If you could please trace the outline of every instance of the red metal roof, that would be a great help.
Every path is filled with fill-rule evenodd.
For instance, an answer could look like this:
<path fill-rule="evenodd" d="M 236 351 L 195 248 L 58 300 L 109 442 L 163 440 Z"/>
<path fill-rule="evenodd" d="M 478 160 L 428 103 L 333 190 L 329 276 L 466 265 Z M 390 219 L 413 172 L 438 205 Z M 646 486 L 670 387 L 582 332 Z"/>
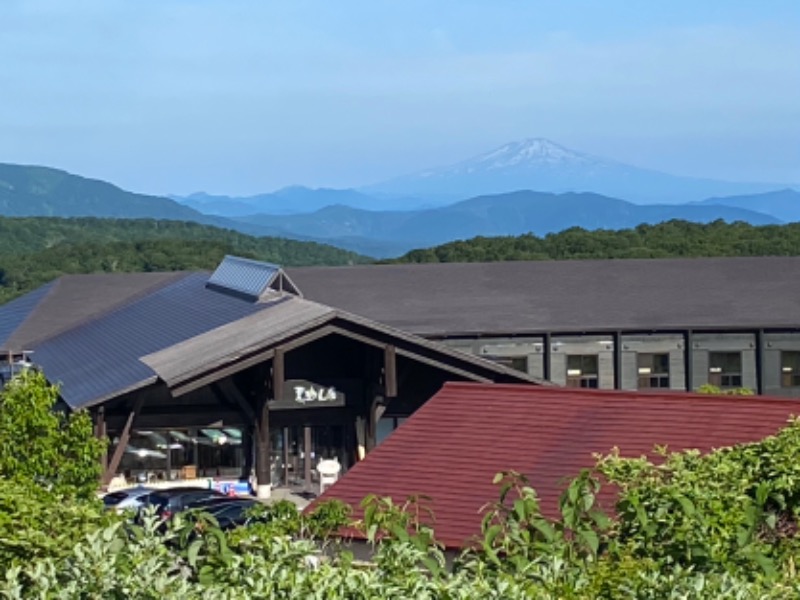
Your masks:
<path fill-rule="evenodd" d="M 655 444 L 666 445 L 672 450 L 694 448 L 704 452 L 714 448 L 755 441 L 777 432 L 792 415 L 800 415 L 800 401 L 752 396 L 713 396 L 700 394 L 605 391 L 517 385 L 449 383 L 404 424 L 324 494 L 321 499 L 338 498 L 356 506 L 367 495 L 389 496 L 401 502 L 414 493 L 432 496 L 437 538 L 449 547 L 459 547 L 480 531 L 480 507 L 497 499 L 497 488 L 491 483 L 495 473 L 512 469 L 526 474 L 540 497 L 544 514 L 556 517 L 558 498 L 567 480 L 594 464 L 593 453 L 606 453 L 617 446 L 622 456 L 650 455 Z"/>

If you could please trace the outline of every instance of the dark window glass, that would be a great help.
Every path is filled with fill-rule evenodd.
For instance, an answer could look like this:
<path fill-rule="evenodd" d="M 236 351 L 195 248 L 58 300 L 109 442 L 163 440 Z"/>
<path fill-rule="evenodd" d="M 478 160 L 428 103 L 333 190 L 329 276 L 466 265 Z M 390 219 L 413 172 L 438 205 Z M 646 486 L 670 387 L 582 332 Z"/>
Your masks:
<path fill-rule="evenodd" d="M 599 384 L 598 379 L 598 355 L 567 355 L 567 387 L 598 388 Z"/>
<path fill-rule="evenodd" d="M 709 383 L 722 388 L 737 388 L 742 386 L 742 377 L 741 352 L 713 352 L 709 354 Z"/>
<path fill-rule="evenodd" d="M 669 367 L 669 353 L 663 353 L 654 354 L 648 353 L 639 353 L 637 357 L 638 387 L 641 389 L 658 388 L 670 388 Z"/>
<path fill-rule="evenodd" d="M 800 387 L 800 352 L 796 351 L 781 351 L 781 387 Z"/>

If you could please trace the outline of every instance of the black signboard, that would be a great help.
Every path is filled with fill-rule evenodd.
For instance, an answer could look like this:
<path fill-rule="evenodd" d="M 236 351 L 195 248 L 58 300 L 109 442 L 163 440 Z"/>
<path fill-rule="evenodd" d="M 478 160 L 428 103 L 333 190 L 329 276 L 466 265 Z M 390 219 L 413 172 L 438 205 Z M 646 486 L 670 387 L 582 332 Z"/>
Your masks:
<path fill-rule="evenodd" d="M 344 407 L 346 398 L 345 392 L 333 385 L 320 384 L 304 380 L 286 380 L 283 386 L 283 396 L 279 399 L 275 399 L 269 402 L 270 410 L 290 410 L 308 408 Z"/>

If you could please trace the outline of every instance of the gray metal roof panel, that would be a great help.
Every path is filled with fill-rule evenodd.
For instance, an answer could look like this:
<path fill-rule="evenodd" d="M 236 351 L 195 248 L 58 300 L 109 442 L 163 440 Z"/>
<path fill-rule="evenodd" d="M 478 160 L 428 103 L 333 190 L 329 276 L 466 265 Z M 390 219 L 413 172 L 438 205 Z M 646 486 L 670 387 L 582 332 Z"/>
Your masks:
<path fill-rule="evenodd" d="M 693 328 L 800 327 L 800 257 L 765 257 L 761 258 L 727 258 L 530 261 L 483 263 L 444 263 L 292 268 L 287 271 L 308 298 L 414 333 L 429 336 L 564 332 Z"/>
<path fill-rule="evenodd" d="M 49 380 L 63 383 L 62 396 L 69 405 L 76 408 L 95 402 L 99 399 L 154 379 L 157 373 L 139 360 L 142 356 L 153 353 L 241 318 L 269 308 L 270 304 L 256 304 L 204 288 L 208 274 L 196 273 L 183 278 L 111 313 L 46 340 L 35 348 L 34 362 L 42 367 Z"/>
<path fill-rule="evenodd" d="M 9 343 L 15 334 L 26 322 L 57 282 L 53 281 L 21 297 L 15 299 L 0 307 L 0 351 L 17 351 L 30 349 L 13 347 Z"/>
<path fill-rule="evenodd" d="M 261 297 L 267 289 L 272 281 L 280 271 L 280 267 L 273 264 L 227 255 L 208 279 L 208 286 L 214 286 L 246 295 L 254 299 Z"/>
<path fill-rule="evenodd" d="M 28 317 L 6 341 L 14 349 L 28 349 L 36 346 L 38 342 L 100 316 L 136 300 L 161 287 L 190 274 L 186 272 L 167 272 L 163 273 L 105 273 L 74 275 L 65 275 L 44 286 L 51 292 L 42 297 Z M 0 306 L 0 321 L 10 309 L 9 305 Z M 42 287 L 23 297 L 38 296 Z"/>

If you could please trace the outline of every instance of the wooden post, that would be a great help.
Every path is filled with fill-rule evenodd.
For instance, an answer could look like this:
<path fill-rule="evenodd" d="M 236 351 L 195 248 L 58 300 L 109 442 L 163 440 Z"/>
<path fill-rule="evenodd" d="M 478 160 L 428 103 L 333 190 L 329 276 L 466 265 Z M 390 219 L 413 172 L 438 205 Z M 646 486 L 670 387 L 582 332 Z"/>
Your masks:
<path fill-rule="evenodd" d="M 396 358 L 396 349 L 394 345 L 387 345 L 384 349 L 384 396 L 387 398 L 395 398 L 398 394 L 398 390 Z"/>
<path fill-rule="evenodd" d="M 621 331 L 617 331 L 612 334 L 613 344 L 613 367 L 614 373 L 613 372 L 614 389 L 623 389 L 623 376 L 622 369 L 623 363 L 622 358 L 623 354 L 622 339 Z"/>
<path fill-rule="evenodd" d="M 140 395 L 136 400 L 131 410 L 121 433 L 120 434 L 118 443 L 103 476 L 103 485 L 108 485 L 118 468 L 125 450 L 129 441 L 132 425 L 136 417 L 141 410 L 144 400 L 144 396 Z"/>
<path fill-rule="evenodd" d="M 260 408 L 260 414 L 256 429 L 256 463 L 257 497 L 261 499 L 268 499 L 271 495 L 271 479 L 269 421 L 269 405 L 267 399 L 264 398 Z"/>
<path fill-rule="evenodd" d="M 694 391 L 693 347 L 693 330 L 686 330 L 684 333 L 684 365 L 685 373 L 686 391 L 690 392 Z"/>
<path fill-rule="evenodd" d="M 283 485 L 287 487 L 289 486 L 289 459 L 290 455 L 289 450 L 289 428 L 284 426 L 282 433 L 283 459 Z"/>
<path fill-rule="evenodd" d="M 101 470 L 101 480 L 107 469 L 108 465 L 108 445 L 107 432 L 105 420 L 105 407 L 100 406 L 96 412 L 94 433 L 96 438 L 105 444 L 103 451 L 100 458 Z"/>
<path fill-rule="evenodd" d="M 304 426 L 304 478 L 305 482 L 304 486 L 308 492 L 310 491 L 311 485 L 311 472 L 312 468 L 311 455 L 312 438 L 310 426 Z"/>

